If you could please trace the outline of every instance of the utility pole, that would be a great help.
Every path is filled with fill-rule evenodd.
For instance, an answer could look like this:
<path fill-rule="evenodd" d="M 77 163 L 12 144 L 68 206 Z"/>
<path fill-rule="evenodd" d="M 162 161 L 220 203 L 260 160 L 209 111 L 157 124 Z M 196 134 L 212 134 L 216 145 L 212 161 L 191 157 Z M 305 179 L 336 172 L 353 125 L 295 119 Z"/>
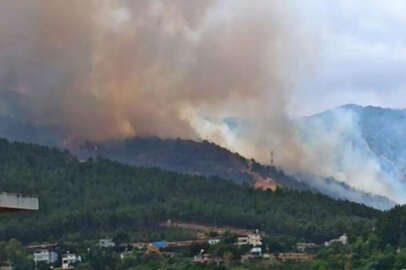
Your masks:
<path fill-rule="evenodd" d="M 270 162 L 271 166 L 274 166 L 274 153 L 271 149 L 270 154 Z"/>

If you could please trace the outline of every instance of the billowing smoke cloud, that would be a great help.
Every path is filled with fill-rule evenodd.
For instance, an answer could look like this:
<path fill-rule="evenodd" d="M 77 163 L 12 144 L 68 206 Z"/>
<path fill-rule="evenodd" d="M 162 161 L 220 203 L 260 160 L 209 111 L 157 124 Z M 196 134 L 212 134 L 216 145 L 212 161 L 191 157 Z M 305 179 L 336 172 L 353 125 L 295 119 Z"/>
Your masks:
<path fill-rule="evenodd" d="M 54 126 L 64 130 L 69 138 L 75 140 L 101 140 L 132 136 L 155 136 L 175 138 L 209 139 L 247 156 L 268 162 L 270 150 L 276 152 L 276 164 L 293 171 L 301 171 L 336 177 L 347 182 L 349 173 L 357 174 L 357 170 L 347 170 L 341 176 L 334 153 L 342 141 L 321 130 L 316 143 L 324 150 L 318 153 L 312 145 L 316 141 L 304 140 L 297 124 L 289 118 L 285 108 L 291 93 L 290 89 L 312 70 L 318 51 L 318 35 L 310 31 L 293 2 L 258 0 L 254 1 L 184 0 L 68 0 L 28 0 L 24 1 L 2 0 L 0 6 L 0 115 L 5 114 L 30 123 Z M 247 121 L 243 128 L 231 131 L 224 119 L 230 116 Z M 370 191 L 370 186 L 357 185 Z M 350 179 L 362 178 L 366 175 L 358 175 Z"/>
<path fill-rule="evenodd" d="M 195 124 L 203 117 L 212 116 L 218 119 L 226 115 L 253 117 L 268 117 L 279 120 L 285 115 L 284 108 L 286 93 L 304 59 L 308 56 L 310 51 L 303 33 L 292 27 L 293 17 L 283 2 L 258 1 L 253 5 L 240 1 L 224 2 L 211 0 L 195 1 L 182 0 L 132 1 L 82 1 L 78 0 L 66 1 L 15 1 L 7 0 L 0 3 L 0 62 L 0 95 L 5 96 L 13 92 L 18 94 L 17 103 L 12 105 L 12 113 L 25 120 L 63 127 L 73 138 L 98 140 L 127 136 L 150 136 L 196 138 L 206 136 L 224 141 L 224 135 L 217 131 L 208 133 Z"/>

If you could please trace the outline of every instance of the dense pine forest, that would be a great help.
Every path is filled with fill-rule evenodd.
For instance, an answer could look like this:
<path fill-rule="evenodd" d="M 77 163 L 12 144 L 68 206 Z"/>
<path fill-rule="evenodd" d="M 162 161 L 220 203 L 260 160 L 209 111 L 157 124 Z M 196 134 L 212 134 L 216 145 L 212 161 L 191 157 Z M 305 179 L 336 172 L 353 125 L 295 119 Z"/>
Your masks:
<path fill-rule="evenodd" d="M 32 193 L 40 195 L 40 211 L 36 213 L 2 216 L 0 224 L 0 239 L 5 240 L 16 238 L 24 242 L 99 237 L 105 235 L 113 236 L 124 232 L 131 242 L 131 232 L 149 229 L 168 219 L 182 221 L 233 226 L 261 230 L 271 235 L 287 235 L 295 238 L 319 243 L 337 236 L 345 232 L 349 235 L 371 229 L 380 212 L 365 206 L 345 201 L 338 201 L 316 193 L 294 191 L 282 188 L 275 192 L 255 191 L 247 186 L 240 186 L 216 177 L 187 176 L 155 169 L 137 168 L 98 158 L 79 162 L 71 153 L 31 144 L 11 143 L 6 140 L 0 140 L 0 191 Z"/>
<path fill-rule="evenodd" d="M 0 222 L 0 261 L 12 264 L 15 269 L 33 269 L 32 256 L 23 245 L 35 242 L 53 241 L 61 244 L 61 250 L 69 250 L 85 254 L 85 262 L 79 265 L 77 269 L 99 270 L 108 269 L 272 269 L 343 269 L 351 265 L 353 269 L 403 269 L 406 263 L 405 207 L 397 207 L 385 213 L 353 202 L 336 200 L 317 193 L 294 190 L 282 186 L 275 192 L 253 190 L 249 185 L 238 185 L 220 178 L 183 175 L 152 168 L 137 168 L 100 158 L 79 161 L 76 157 L 67 151 L 30 144 L 11 142 L 0 138 L 0 191 L 31 193 L 40 195 L 40 212 L 2 215 Z M 136 251 L 128 253 L 126 259 L 120 259 L 119 253 L 96 249 L 93 243 L 102 237 L 111 237 L 119 242 L 140 241 L 151 241 L 161 239 L 189 239 L 196 236 L 187 231 L 163 229 L 157 225 L 169 219 L 177 221 L 252 229 L 259 229 L 267 234 L 264 244 L 271 253 L 294 251 L 295 242 L 306 241 L 321 244 L 312 254 L 316 257 L 310 262 L 277 263 L 270 261 L 254 260 L 245 265 L 238 262 L 242 251 L 227 244 L 227 235 L 222 240 L 224 244 L 214 247 L 202 246 L 193 246 L 182 251 L 173 259 L 156 255 L 147 255 Z M 206 248 L 210 254 L 224 259 L 221 265 L 194 265 L 190 258 L 202 247 Z M 336 244 L 325 248 L 323 242 L 345 233 L 349 236 L 349 244 L 345 246 Z M 39 269 L 49 269 L 48 265 L 39 265 Z M 227 262 L 231 254 L 235 259 Z"/>

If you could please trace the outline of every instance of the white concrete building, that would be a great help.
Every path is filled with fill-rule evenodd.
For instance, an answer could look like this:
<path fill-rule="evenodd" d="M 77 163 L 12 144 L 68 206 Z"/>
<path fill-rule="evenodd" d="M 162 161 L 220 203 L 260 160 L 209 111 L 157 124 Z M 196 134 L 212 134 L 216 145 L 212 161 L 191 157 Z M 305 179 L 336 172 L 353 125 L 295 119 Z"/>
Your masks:
<path fill-rule="evenodd" d="M 100 239 L 99 242 L 99 247 L 104 248 L 114 248 L 116 245 L 113 241 L 112 239 Z"/>
<path fill-rule="evenodd" d="M 1 194 L 0 192 L 0 212 L 7 213 L 7 212 L 30 211 L 35 211 L 39 209 L 39 202 L 38 197 L 34 196 L 26 195 L 11 193 L 2 192 Z"/>
<path fill-rule="evenodd" d="M 53 251 L 43 250 L 38 250 L 33 253 L 33 258 L 35 265 L 36 265 L 41 262 L 43 262 L 47 264 L 52 264 L 58 261 L 58 257 L 57 253 Z"/>
<path fill-rule="evenodd" d="M 263 245 L 262 244 L 262 238 L 260 234 L 258 233 L 254 233 L 256 234 L 249 234 L 247 235 L 248 236 L 238 237 L 237 241 L 237 245 L 240 246 L 248 245 L 251 246 L 255 247 Z"/>
<path fill-rule="evenodd" d="M 255 247 L 250 250 L 250 255 L 254 256 L 258 256 L 258 257 L 262 256 L 262 248 L 260 247 Z"/>
<path fill-rule="evenodd" d="M 82 260 L 80 256 L 77 256 L 74 254 L 67 253 L 62 256 L 62 269 L 72 269 L 75 264 L 81 262 Z"/>

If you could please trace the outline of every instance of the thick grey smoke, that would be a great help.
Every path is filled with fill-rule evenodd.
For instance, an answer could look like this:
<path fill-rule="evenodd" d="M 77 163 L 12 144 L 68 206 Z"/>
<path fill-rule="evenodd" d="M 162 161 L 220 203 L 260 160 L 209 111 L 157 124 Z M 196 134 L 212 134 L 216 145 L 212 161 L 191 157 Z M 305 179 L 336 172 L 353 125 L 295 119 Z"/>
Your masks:
<path fill-rule="evenodd" d="M 0 95 L 4 97 L 12 92 L 19 96 L 13 105 L 8 102 L 9 112 L 27 121 L 60 126 L 74 138 L 99 140 L 133 135 L 146 136 L 197 138 L 204 136 L 224 141 L 224 134 L 200 129 L 195 123 L 205 116 L 242 115 L 253 117 L 268 116 L 278 121 L 285 117 L 284 103 L 289 85 L 293 83 L 300 66 L 309 54 L 305 35 L 292 26 L 294 17 L 292 10 L 283 6 L 283 2 L 256 1 L 255 5 L 233 0 L 228 4 L 214 0 L 192 1 L 185 0 L 101 1 L 62 0 L 50 1 L 35 0 L 17 1 L 6 0 L 0 2 Z"/>
<path fill-rule="evenodd" d="M 322 153 L 311 147 L 314 141 L 304 141 L 296 123 L 287 116 L 286 107 L 293 86 L 311 71 L 317 59 L 318 43 L 317 34 L 310 31 L 294 6 L 294 2 L 257 0 L 253 1 L 237 0 L 230 1 L 208 0 L 117 0 L 52 0 L 2 0 L 0 4 L 0 112 L 30 123 L 55 126 L 64 130 L 71 140 L 100 140 L 132 136 L 154 136 L 210 139 L 245 155 L 268 163 L 270 150 L 277 152 L 277 164 L 293 171 L 304 171 L 329 176 L 333 175 L 348 182 L 346 177 L 340 177 L 335 166 L 335 152 L 342 141 L 321 130 L 319 136 Z M 223 119 L 229 116 L 246 119 L 250 124 L 236 133 L 229 130 Z"/>

